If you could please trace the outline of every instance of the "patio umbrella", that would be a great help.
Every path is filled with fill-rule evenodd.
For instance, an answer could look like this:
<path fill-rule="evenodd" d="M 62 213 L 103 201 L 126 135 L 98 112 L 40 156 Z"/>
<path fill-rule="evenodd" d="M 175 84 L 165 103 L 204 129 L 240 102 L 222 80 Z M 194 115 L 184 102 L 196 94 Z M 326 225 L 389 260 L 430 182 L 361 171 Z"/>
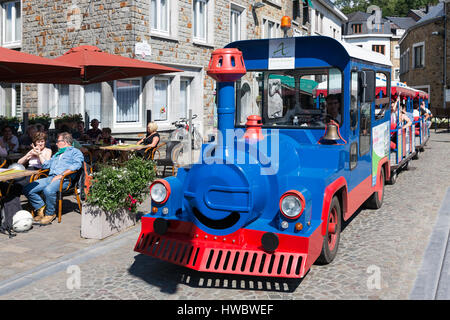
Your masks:
<path fill-rule="evenodd" d="M 179 72 L 183 71 L 157 64 L 107 53 L 94 46 L 85 45 L 70 49 L 63 56 L 53 59 L 53 61 L 69 64 L 82 68 L 81 73 L 76 77 L 67 77 L 55 79 L 56 83 L 81 84 L 88 84 L 127 78 L 174 72 Z"/>
<path fill-rule="evenodd" d="M 55 61 L 51 59 L 44 58 L 23 52 L 0 47 L 0 82 L 33 83 L 52 83 L 52 79 L 56 77 L 76 77 L 80 72 L 80 67 L 67 64 L 63 62 Z"/>

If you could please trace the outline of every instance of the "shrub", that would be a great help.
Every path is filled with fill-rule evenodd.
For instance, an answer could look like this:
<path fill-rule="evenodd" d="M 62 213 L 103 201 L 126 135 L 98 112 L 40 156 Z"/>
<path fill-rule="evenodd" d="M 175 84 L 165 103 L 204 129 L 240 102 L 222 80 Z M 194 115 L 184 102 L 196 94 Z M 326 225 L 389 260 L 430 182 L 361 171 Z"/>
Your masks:
<path fill-rule="evenodd" d="M 99 171 L 94 174 L 91 186 L 86 200 L 90 205 L 95 205 L 108 212 L 113 212 L 120 209 L 126 209 L 136 213 L 138 203 L 142 203 L 146 194 L 148 194 L 150 184 L 155 178 L 155 166 L 153 161 L 145 160 L 136 156 L 132 156 L 122 167 L 108 166 L 107 165 L 100 167 Z"/>

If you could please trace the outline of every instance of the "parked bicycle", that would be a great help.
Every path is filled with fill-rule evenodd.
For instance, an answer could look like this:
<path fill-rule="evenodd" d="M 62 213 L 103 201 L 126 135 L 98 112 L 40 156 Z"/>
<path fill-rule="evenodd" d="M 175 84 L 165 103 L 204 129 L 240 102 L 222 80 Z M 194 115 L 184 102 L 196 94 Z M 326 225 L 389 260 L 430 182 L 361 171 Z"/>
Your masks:
<path fill-rule="evenodd" d="M 193 123 L 192 124 L 192 133 L 190 138 L 188 119 L 186 118 L 181 118 L 181 119 L 171 123 L 177 128 L 169 135 L 169 140 L 176 143 L 173 147 L 171 151 L 171 158 L 175 165 L 179 166 L 187 164 L 186 154 L 189 138 L 191 139 L 191 146 L 192 150 L 198 150 L 202 147 L 203 140 L 202 136 Z M 193 114 L 192 119 L 194 119 L 198 116 Z"/>

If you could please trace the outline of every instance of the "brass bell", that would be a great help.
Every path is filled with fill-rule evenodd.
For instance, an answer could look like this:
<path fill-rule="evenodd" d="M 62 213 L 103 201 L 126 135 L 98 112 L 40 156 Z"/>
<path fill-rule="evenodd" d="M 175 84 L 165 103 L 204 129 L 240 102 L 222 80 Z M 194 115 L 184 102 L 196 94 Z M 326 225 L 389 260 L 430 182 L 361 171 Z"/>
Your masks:
<path fill-rule="evenodd" d="M 340 137 L 338 133 L 338 126 L 334 123 L 328 123 L 327 125 L 325 137 L 324 135 L 323 140 L 333 141 L 337 141 L 340 140 Z"/>

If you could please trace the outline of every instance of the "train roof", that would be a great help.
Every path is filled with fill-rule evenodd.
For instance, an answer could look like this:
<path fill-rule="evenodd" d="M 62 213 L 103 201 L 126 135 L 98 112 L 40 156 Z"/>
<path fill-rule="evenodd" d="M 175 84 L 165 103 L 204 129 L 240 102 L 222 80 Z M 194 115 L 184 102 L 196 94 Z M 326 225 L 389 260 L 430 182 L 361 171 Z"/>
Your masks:
<path fill-rule="evenodd" d="M 226 48 L 238 48 L 243 54 L 247 71 L 248 70 L 277 69 L 275 68 L 269 68 L 270 64 L 269 60 L 275 58 L 273 54 L 268 52 L 272 48 L 281 48 L 277 45 L 282 42 L 286 43 L 287 52 L 292 53 L 291 58 L 295 58 L 295 65 L 290 66 L 293 69 L 308 66 L 320 67 L 335 66 L 339 67 L 343 70 L 351 59 L 356 60 L 371 64 L 375 64 L 388 69 L 392 68 L 392 63 L 385 55 L 363 49 L 363 48 L 350 44 L 341 42 L 333 38 L 325 36 L 303 36 L 300 37 L 248 40 L 245 40 L 233 42 L 227 45 Z"/>

